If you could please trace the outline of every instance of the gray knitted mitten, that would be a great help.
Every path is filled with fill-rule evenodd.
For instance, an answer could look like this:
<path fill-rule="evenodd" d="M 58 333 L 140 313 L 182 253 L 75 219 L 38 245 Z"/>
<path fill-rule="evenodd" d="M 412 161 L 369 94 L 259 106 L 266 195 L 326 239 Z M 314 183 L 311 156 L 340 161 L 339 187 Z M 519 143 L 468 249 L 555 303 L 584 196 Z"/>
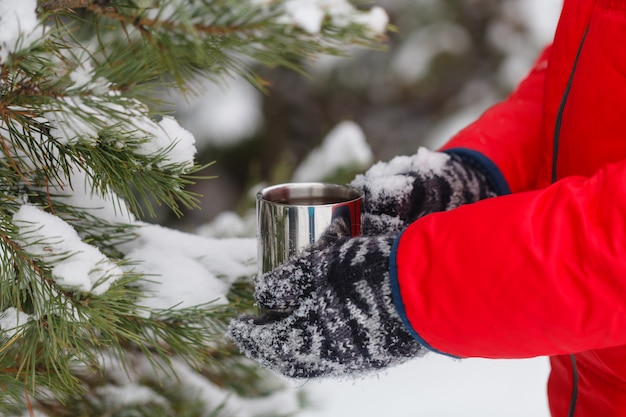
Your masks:
<path fill-rule="evenodd" d="M 363 234 L 370 236 L 400 232 L 409 224 L 420 217 L 434 212 L 450 210 L 464 204 L 475 202 L 496 195 L 484 174 L 466 165 L 456 156 L 420 148 L 416 154 L 411 156 L 399 156 L 386 163 L 380 162 L 372 166 L 365 174 L 357 176 L 350 184 L 365 191 L 365 199 L 363 209 Z"/>
<path fill-rule="evenodd" d="M 389 281 L 389 256 L 394 237 L 368 237 L 352 238 L 340 237 L 328 246 L 311 248 L 298 255 L 288 263 L 260 277 L 256 285 L 255 296 L 260 308 L 275 312 L 261 317 L 241 317 L 231 322 L 228 335 L 246 355 L 267 367 L 288 377 L 305 378 L 328 376 L 353 375 L 398 364 L 426 352 L 406 330 L 394 306 Z"/>

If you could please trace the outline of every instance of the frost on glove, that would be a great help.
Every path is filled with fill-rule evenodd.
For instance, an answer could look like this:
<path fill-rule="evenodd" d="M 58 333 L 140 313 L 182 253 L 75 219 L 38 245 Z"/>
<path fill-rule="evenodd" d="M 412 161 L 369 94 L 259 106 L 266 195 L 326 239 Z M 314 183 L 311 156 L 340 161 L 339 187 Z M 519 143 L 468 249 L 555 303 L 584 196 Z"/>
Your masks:
<path fill-rule="evenodd" d="M 423 216 L 434 212 L 450 210 L 464 204 L 475 202 L 490 197 L 497 196 L 484 174 L 462 162 L 459 157 L 441 152 L 430 151 L 421 147 L 416 154 L 411 156 L 398 156 L 387 162 L 380 162 L 374 165 L 365 173 L 356 177 L 350 184 L 363 190 L 365 194 L 363 209 L 363 234 L 370 236 L 400 232 L 410 223 Z"/>
<path fill-rule="evenodd" d="M 354 375 L 394 365 L 423 354 L 425 350 L 405 329 L 393 303 L 389 280 L 389 256 L 394 237 L 367 237 L 353 238 L 339 237 L 334 243 L 322 248 L 317 245 L 304 251 L 286 264 L 260 277 L 256 286 L 255 297 L 260 308 L 272 312 L 261 317 L 242 317 L 231 322 L 229 336 L 245 354 L 263 365 L 288 377 L 305 378 L 328 376 Z"/>

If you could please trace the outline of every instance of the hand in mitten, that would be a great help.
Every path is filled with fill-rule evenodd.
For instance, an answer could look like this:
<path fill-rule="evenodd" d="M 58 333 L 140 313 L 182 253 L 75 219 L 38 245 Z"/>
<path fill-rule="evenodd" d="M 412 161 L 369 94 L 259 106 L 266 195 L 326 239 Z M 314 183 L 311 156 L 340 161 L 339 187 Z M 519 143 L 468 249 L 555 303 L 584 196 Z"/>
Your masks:
<path fill-rule="evenodd" d="M 394 237 L 341 237 L 321 248 L 317 245 L 304 251 L 286 264 L 260 277 L 256 285 L 255 297 L 260 308 L 271 312 L 262 317 L 243 317 L 233 320 L 229 327 L 229 336 L 245 354 L 265 366 L 286 376 L 306 378 L 326 376 L 354 375 L 400 363 L 426 352 L 406 330 L 394 306 L 389 279 L 389 257 Z"/>
<path fill-rule="evenodd" d="M 421 147 L 416 154 L 411 156 L 399 156 L 386 163 L 380 162 L 372 166 L 365 174 L 359 175 L 350 184 L 363 190 L 365 194 L 363 209 L 363 234 L 370 236 L 399 232 L 416 219 L 430 213 L 449 210 L 464 204 L 473 202 L 497 195 L 484 174 L 462 162 L 459 157 L 440 152 L 430 151 Z"/>

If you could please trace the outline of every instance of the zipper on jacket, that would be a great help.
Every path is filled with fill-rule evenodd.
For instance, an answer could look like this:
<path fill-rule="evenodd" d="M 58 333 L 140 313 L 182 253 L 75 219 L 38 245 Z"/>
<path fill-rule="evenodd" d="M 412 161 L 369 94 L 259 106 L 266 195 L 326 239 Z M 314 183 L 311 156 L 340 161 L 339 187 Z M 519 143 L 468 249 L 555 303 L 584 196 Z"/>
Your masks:
<path fill-rule="evenodd" d="M 561 126 L 563 114 L 568 97 L 570 92 L 579 58 L 589 29 L 589 24 L 588 24 L 579 45 L 568 81 L 559 106 L 555 123 L 555 127 L 553 141 L 552 175 L 552 183 L 556 182 L 557 178 L 557 167 L 559 144 Z"/>
<path fill-rule="evenodd" d="M 578 381 L 579 377 L 578 370 L 576 362 L 575 354 L 569 354 L 570 358 L 572 367 L 572 392 L 570 400 L 570 404 L 569 408 L 568 417 L 574 417 L 576 406 L 577 399 L 578 395 Z"/>
<path fill-rule="evenodd" d="M 563 114 L 572 85 L 576 69 L 587 34 L 589 30 L 589 23 L 588 23 L 579 45 L 568 81 L 560 103 L 555 123 L 555 127 L 553 141 L 553 153 L 551 179 L 553 183 L 557 181 L 557 168 L 559 144 L 561 127 Z M 572 389 L 568 414 L 567 417 L 574 417 L 578 395 L 579 375 L 575 355 L 570 353 L 572 372 Z"/>

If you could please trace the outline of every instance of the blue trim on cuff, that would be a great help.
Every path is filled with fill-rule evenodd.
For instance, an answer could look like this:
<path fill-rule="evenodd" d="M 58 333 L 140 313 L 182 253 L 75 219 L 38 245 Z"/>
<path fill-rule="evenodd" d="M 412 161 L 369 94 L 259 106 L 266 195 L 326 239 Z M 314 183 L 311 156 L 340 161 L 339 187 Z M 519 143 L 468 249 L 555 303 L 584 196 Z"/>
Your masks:
<path fill-rule="evenodd" d="M 429 345 L 414 329 L 408 319 L 401 294 L 398 278 L 397 260 L 396 262 L 397 251 L 401 237 L 404 232 L 403 232 L 398 235 L 393 244 L 390 255 L 389 260 L 390 283 L 393 301 L 397 311 L 406 329 L 412 337 L 418 341 L 423 347 L 433 352 L 457 359 L 461 358 L 438 350 Z"/>
<path fill-rule="evenodd" d="M 461 159 L 463 163 L 479 171 L 484 174 L 495 192 L 499 196 L 511 193 L 509 185 L 500 170 L 493 161 L 481 153 L 472 149 L 459 147 L 445 150 L 442 152 L 457 156 Z"/>

